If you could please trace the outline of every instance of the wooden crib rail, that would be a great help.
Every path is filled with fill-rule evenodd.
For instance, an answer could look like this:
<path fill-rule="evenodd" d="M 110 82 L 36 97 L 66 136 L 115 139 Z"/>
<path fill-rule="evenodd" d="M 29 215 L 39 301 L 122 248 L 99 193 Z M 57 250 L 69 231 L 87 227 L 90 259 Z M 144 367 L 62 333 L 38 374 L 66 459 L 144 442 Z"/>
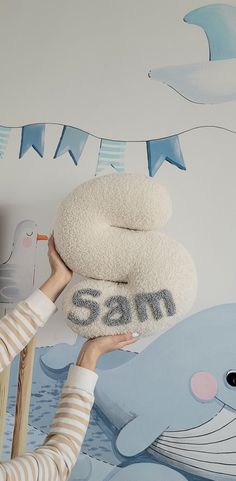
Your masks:
<path fill-rule="evenodd" d="M 34 337 L 21 353 L 20 358 L 18 376 L 18 383 L 16 403 L 14 428 L 12 441 L 11 458 L 15 457 L 24 453 L 26 447 L 27 437 L 28 420 L 30 403 L 32 384 L 32 377 L 35 352 L 36 338 Z M 10 372 L 10 366 L 0 374 L 0 417 L 1 421 L 0 428 L 0 453 L 2 450 L 4 437 L 8 392 Z"/>
<path fill-rule="evenodd" d="M 8 395 L 9 382 L 10 370 L 10 366 L 0 373 L 0 453 L 2 452 L 4 435 L 5 429 L 5 424 L 6 414 Z"/>

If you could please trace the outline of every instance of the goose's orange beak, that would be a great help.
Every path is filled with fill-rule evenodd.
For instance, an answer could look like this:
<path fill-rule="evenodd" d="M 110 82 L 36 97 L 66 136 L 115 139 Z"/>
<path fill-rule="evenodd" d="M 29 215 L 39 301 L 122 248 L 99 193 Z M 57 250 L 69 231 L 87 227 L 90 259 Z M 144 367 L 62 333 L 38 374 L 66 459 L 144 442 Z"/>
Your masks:
<path fill-rule="evenodd" d="M 41 234 L 37 234 L 37 241 L 40 240 L 48 240 L 49 239 L 47 235 Z"/>

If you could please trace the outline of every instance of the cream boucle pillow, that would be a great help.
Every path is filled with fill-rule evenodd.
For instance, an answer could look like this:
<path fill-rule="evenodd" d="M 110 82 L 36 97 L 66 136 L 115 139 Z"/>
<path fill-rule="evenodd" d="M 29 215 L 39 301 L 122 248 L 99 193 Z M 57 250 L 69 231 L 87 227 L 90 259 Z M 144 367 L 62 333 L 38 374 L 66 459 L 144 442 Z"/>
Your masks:
<path fill-rule="evenodd" d="M 126 332 L 137 332 L 141 335 L 148 335 L 157 331 L 163 331 L 177 322 L 191 307 L 195 297 L 197 284 L 195 268 L 191 256 L 180 243 L 158 230 L 166 224 L 171 214 L 171 201 L 166 189 L 152 178 L 141 175 L 129 174 L 115 174 L 95 178 L 79 186 L 65 198 L 59 208 L 54 228 L 54 235 L 56 247 L 63 260 L 73 271 L 87 278 L 66 292 L 64 303 L 64 309 L 69 326 L 77 333 L 87 338 Z"/>

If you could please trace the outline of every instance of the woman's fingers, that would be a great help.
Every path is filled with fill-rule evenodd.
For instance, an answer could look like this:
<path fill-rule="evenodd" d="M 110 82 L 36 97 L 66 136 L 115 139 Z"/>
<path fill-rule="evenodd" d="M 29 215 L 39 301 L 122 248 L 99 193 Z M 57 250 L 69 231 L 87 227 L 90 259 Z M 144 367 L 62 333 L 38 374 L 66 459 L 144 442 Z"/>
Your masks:
<path fill-rule="evenodd" d="M 125 341 L 121 343 L 120 344 L 118 347 L 118 349 L 120 349 L 128 345 L 135 343 L 137 340 L 138 339 L 132 339 L 134 340 L 126 341 Z"/>
<path fill-rule="evenodd" d="M 116 342 L 123 342 L 134 339 L 135 337 L 137 340 L 138 334 L 139 333 L 124 333 L 116 335 L 112 336 L 109 336 L 112 338 L 116 340 L 118 341 Z"/>
<path fill-rule="evenodd" d="M 139 337 L 139 334 L 137 333 L 131 333 L 123 335 L 122 335 L 120 340 L 118 340 L 119 344 L 123 346 L 128 344 L 133 343 L 137 341 Z"/>
<path fill-rule="evenodd" d="M 48 254 L 49 258 L 52 258 L 53 256 L 57 258 L 58 256 L 58 254 L 55 247 L 55 243 L 54 240 L 53 235 L 51 235 L 48 241 Z"/>
<path fill-rule="evenodd" d="M 51 267 L 52 275 L 57 274 L 66 284 L 70 281 L 72 276 L 72 272 L 65 264 L 61 258 L 58 252 L 57 252 L 53 235 L 52 233 L 48 241 L 48 252 L 49 262 Z"/>
<path fill-rule="evenodd" d="M 97 339 L 93 341 L 99 345 L 100 345 L 100 349 L 105 353 L 114 350 L 119 349 L 125 346 L 133 343 L 137 341 L 138 337 L 136 334 L 135 338 L 131 333 L 125 333 L 123 334 L 114 335 L 108 336 L 104 336 Z"/>
<path fill-rule="evenodd" d="M 139 338 L 138 336 L 131 336 L 131 337 L 120 341 L 119 344 L 121 345 L 125 345 L 136 342 Z"/>

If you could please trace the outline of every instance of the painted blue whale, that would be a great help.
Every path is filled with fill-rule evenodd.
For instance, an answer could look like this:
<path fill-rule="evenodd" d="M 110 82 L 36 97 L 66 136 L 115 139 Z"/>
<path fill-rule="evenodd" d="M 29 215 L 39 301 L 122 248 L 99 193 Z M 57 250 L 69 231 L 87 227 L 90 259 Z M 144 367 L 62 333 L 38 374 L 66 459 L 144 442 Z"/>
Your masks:
<path fill-rule="evenodd" d="M 98 408 L 102 413 L 109 426 L 113 426 L 116 435 L 115 448 L 118 454 L 128 458 L 140 456 L 145 450 L 159 460 L 185 471 L 212 479 L 220 479 L 227 480 L 236 475 L 236 352 L 235 344 L 236 334 L 236 304 L 227 304 L 210 308 L 189 317 L 159 337 L 141 353 L 119 367 L 99 372 L 95 401 Z"/>

